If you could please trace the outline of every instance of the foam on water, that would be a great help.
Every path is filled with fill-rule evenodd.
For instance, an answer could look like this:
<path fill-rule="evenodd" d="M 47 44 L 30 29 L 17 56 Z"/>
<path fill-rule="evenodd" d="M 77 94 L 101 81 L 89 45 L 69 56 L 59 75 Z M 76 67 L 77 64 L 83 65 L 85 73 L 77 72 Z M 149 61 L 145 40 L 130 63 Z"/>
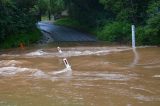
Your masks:
<path fill-rule="evenodd" d="M 19 54 L 1 54 L 0 56 L 4 57 L 8 56 L 6 57 L 18 57 L 22 56 L 27 57 L 29 56 L 34 57 L 38 56 L 39 57 L 67 57 L 76 56 L 91 55 L 105 55 L 112 52 L 119 52 L 133 49 L 129 47 L 98 47 L 90 48 L 92 47 L 87 48 L 85 47 L 81 48 L 83 47 L 79 47 L 77 48 L 70 48 L 65 51 L 64 50 L 62 54 L 57 53 L 57 51 L 49 52 L 42 49 L 39 49 L 35 51 L 29 53 Z M 154 47 L 152 46 L 140 46 L 138 47 L 135 48 L 141 48 Z"/>
<path fill-rule="evenodd" d="M 93 73 L 80 73 L 75 75 L 78 76 L 83 77 L 80 79 L 78 77 L 78 80 L 110 80 L 120 81 L 124 81 L 132 79 L 136 79 L 137 77 L 137 75 L 133 74 L 126 74 L 126 75 L 119 73 L 97 73 L 91 72 Z"/>
<path fill-rule="evenodd" d="M 66 68 L 60 71 L 52 72 L 53 75 L 62 74 L 62 73 L 66 73 L 72 70 L 69 70 Z"/>
<path fill-rule="evenodd" d="M 65 69 L 59 71 L 55 71 L 48 73 L 41 70 L 35 69 L 26 68 L 14 67 L 4 67 L 0 68 L 0 75 L 5 76 L 12 76 L 19 73 L 25 72 L 29 72 L 34 79 L 34 77 L 37 78 L 43 78 L 51 80 L 52 79 L 55 77 L 56 79 L 58 78 L 67 77 L 71 77 L 72 75 L 72 71 L 65 68 Z M 87 72 L 89 73 L 76 73 L 73 75 L 75 79 L 82 80 L 113 80 L 122 81 L 129 80 L 137 77 L 135 76 L 137 75 L 131 74 L 126 74 L 126 75 L 119 73 L 97 73 L 91 72 L 93 73 Z"/>
<path fill-rule="evenodd" d="M 39 78 L 44 78 L 50 80 L 56 79 L 67 78 L 69 77 L 70 79 L 71 77 L 74 78 L 76 80 L 106 80 L 125 81 L 132 79 L 137 79 L 137 75 L 133 74 L 126 74 L 126 75 L 118 73 L 104 73 L 98 74 L 100 73 L 93 73 L 95 72 L 91 73 L 90 72 L 86 73 L 83 73 L 79 72 L 81 73 L 77 72 L 79 73 L 75 72 L 73 75 L 73 77 L 72 76 L 72 71 L 67 69 L 62 69 L 64 70 L 57 71 L 46 73 L 40 70 L 38 71 L 34 71 L 36 72 L 32 73 L 32 77 Z"/>
<path fill-rule="evenodd" d="M 29 72 L 24 74 L 28 75 L 29 73 L 34 74 L 37 72 L 37 73 L 41 71 L 42 70 L 37 69 L 25 68 L 17 67 L 13 66 L 10 66 L 6 67 L 0 67 L 0 76 L 13 76 L 20 73 L 27 72 Z"/>
<path fill-rule="evenodd" d="M 19 73 L 27 71 L 29 71 L 29 69 L 27 68 L 13 67 L 4 67 L 0 68 L 0 75 L 5 76 L 11 76 L 16 74 Z"/>
<path fill-rule="evenodd" d="M 61 57 L 66 57 L 79 56 L 92 55 L 104 55 L 108 54 L 112 52 L 119 52 L 127 50 L 130 50 L 132 48 L 125 48 L 121 49 L 114 48 L 110 49 L 98 50 L 91 50 L 77 51 L 72 51 L 74 50 L 70 51 L 62 51 L 64 52 L 60 55 L 57 56 Z"/>
<path fill-rule="evenodd" d="M 21 62 L 14 60 L 1 60 L 0 62 L 0 66 L 4 66 L 2 67 L 7 66 L 15 66 L 17 64 L 21 64 Z"/>
<path fill-rule="evenodd" d="M 43 79 L 51 80 L 54 81 L 58 79 L 65 78 L 71 78 L 72 74 L 72 71 L 67 69 L 62 69 L 64 70 L 57 71 L 46 73 L 40 70 L 34 72 L 34 74 L 33 72 L 31 76 L 34 78 Z"/>
<path fill-rule="evenodd" d="M 48 78 L 49 76 L 42 71 L 40 70 L 36 71 L 32 74 L 33 77 L 40 78 Z"/>
<path fill-rule="evenodd" d="M 3 60 L 1 61 L 0 62 L 1 66 L 2 65 L 6 64 L 4 65 L 6 66 L 0 67 L 0 76 L 13 76 L 20 73 L 26 72 L 28 73 L 24 73 L 27 75 L 25 76 L 31 76 L 37 78 L 41 78 L 52 79 L 52 77 L 54 77 L 58 75 L 59 76 L 70 76 L 72 75 L 72 71 L 67 69 L 67 68 L 64 69 L 59 71 L 55 71 L 48 73 L 47 73 L 43 71 L 38 69 L 24 68 L 20 67 L 12 66 L 14 64 L 18 64 L 19 62 L 14 60 L 8 61 L 10 60 Z"/>
<path fill-rule="evenodd" d="M 77 49 L 73 50 L 72 48 L 68 50 L 64 51 L 61 53 L 60 54 L 54 51 L 52 52 L 48 52 L 47 50 L 47 52 L 44 50 L 40 49 L 33 52 L 28 53 L 23 56 L 30 56 L 34 57 L 32 56 L 45 57 L 67 57 L 78 56 L 93 55 L 105 55 L 111 52 L 119 52 L 127 50 L 128 50 L 132 49 L 128 47 L 121 47 L 117 48 L 119 47 L 115 48 L 117 47 L 109 48 L 105 48 L 101 47 L 103 48 L 94 48 L 96 49 L 92 48 L 88 49 L 89 50 L 83 49 L 85 50 L 78 48 L 80 49 Z"/>
<path fill-rule="evenodd" d="M 67 77 L 71 77 L 72 75 L 72 70 L 70 69 L 65 68 L 65 69 L 58 71 L 56 71 L 49 74 L 56 76 L 58 75 L 59 76 Z"/>
<path fill-rule="evenodd" d="M 10 66 L 12 67 L 1 67 L 0 70 L 0 76 L 13 76 L 20 73 L 27 72 L 26 75 L 31 76 L 34 78 L 40 78 L 45 79 L 43 78 L 50 80 L 57 79 L 66 78 L 70 77 L 71 79 L 72 74 L 72 70 L 68 70 L 67 68 L 64 69 L 59 71 L 47 72 L 37 69 L 25 68 L 18 67 L 14 67 Z M 132 74 L 124 74 L 126 75 L 119 73 L 109 73 L 103 72 L 105 73 L 91 72 L 84 72 L 86 73 L 78 72 L 74 72 L 73 77 L 77 80 L 109 80 L 124 81 L 132 79 L 136 79 L 137 77 L 136 75 Z M 156 77 L 158 76 L 153 76 Z"/>
<path fill-rule="evenodd" d="M 1 56 L 3 57 L 8 56 L 12 56 L 17 57 L 22 56 L 27 57 L 29 56 L 34 57 L 38 56 L 39 57 L 67 57 L 78 56 L 93 55 L 104 55 L 108 54 L 112 52 L 118 52 L 125 51 L 133 49 L 129 47 L 99 47 L 91 48 L 87 48 L 83 47 L 85 48 L 70 48 L 66 50 L 62 51 L 64 52 L 60 54 L 54 51 L 53 52 L 51 51 L 49 52 L 42 49 L 39 49 L 35 51 L 29 53 L 21 54 L 4 54 L 0 55 Z M 145 47 L 147 46 L 144 46 L 140 47 L 136 47 L 139 48 L 147 48 Z M 146 47 L 150 47 L 151 46 L 149 46 Z"/>
<path fill-rule="evenodd" d="M 156 75 L 152 76 L 155 78 L 160 78 L 160 75 Z"/>
<path fill-rule="evenodd" d="M 155 96 L 147 96 L 140 94 L 136 94 L 133 98 L 143 101 L 148 101 L 146 102 L 153 101 L 160 101 L 160 98 Z"/>
<path fill-rule="evenodd" d="M 28 56 L 41 56 L 49 54 L 45 52 L 41 49 L 30 53 L 25 54 Z"/>

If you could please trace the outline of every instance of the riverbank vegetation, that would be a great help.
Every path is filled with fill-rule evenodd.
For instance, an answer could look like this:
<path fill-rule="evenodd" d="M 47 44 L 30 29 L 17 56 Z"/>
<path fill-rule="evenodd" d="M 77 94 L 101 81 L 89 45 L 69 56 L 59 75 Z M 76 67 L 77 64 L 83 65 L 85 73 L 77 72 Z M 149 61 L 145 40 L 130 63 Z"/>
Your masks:
<path fill-rule="evenodd" d="M 20 47 L 21 43 L 22 44 L 25 46 L 29 46 L 34 43 L 36 43 L 40 38 L 41 40 L 41 32 L 37 29 L 35 29 L 30 32 L 24 32 L 13 34 L 4 38 L 6 39 L 3 41 L 2 42 L 0 45 L 0 48 L 13 48 Z"/>
<path fill-rule="evenodd" d="M 103 41 L 123 43 L 124 44 L 129 44 L 131 41 L 131 26 L 133 23 L 136 27 L 136 40 L 138 45 L 160 45 L 160 0 L 0 0 L 0 47 L 3 48 L 17 47 L 20 42 L 26 45 L 30 45 L 32 43 L 36 42 L 40 39 L 41 35 L 39 31 L 38 31 L 36 27 L 36 23 L 41 20 L 42 16 L 47 16 L 49 20 L 54 16 L 56 20 L 55 24 L 67 26 L 88 32 L 97 36 L 98 39 Z M 61 14 L 63 11 L 67 11 L 67 15 L 65 17 Z"/>
<path fill-rule="evenodd" d="M 25 45 L 29 45 L 36 42 L 36 41 L 40 39 L 41 35 L 40 31 L 38 30 L 36 26 L 36 22 L 38 21 L 38 7 L 36 7 L 36 0 L 0 0 L 0 48 L 5 48 L 18 47 L 20 43 L 23 43 Z"/>
<path fill-rule="evenodd" d="M 90 32 L 96 35 L 100 40 L 112 42 L 117 42 L 126 44 L 127 43 L 131 42 L 131 26 L 133 23 L 136 27 L 136 32 L 137 38 L 136 36 L 137 44 L 140 45 L 160 45 L 160 0 L 64 0 L 66 8 L 68 9 L 69 14 L 69 18 L 60 19 L 55 22 L 56 24 L 74 27 L 77 28 L 77 27 L 81 29 Z"/>

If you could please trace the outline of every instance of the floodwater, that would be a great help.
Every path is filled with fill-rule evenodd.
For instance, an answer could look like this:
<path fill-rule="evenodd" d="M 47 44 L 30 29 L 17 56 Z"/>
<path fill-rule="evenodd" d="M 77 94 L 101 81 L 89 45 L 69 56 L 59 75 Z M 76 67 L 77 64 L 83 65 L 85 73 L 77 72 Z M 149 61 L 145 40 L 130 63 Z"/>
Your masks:
<path fill-rule="evenodd" d="M 56 48 L 49 48 L 38 49 L 34 48 L 30 49 L 22 50 L 17 49 L 0 52 L 0 106 L 160 106 L 160 47 L 139 47 L 133 50 L 129 47 L 122 46 L 116 47 L 69 47 L 61 48 L 64 53 L 59 54 Z M 63 62 L 63 58 L 67 58 L 71 66 L 72 70 L 66 69 Z"/>

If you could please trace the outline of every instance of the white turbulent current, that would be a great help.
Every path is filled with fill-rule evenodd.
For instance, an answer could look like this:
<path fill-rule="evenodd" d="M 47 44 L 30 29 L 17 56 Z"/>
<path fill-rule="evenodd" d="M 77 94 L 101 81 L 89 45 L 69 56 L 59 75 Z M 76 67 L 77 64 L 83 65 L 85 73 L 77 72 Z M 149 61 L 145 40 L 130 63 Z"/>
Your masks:
<path fill-rule="evenodd" d="M 23 72 L 29 70 L 27 68 L 23 68 L 11 67 L 3 67 L 1 68 L 0 69 L 0 75 L 5 76 L 14 75 L 18 73 Z"/>
<path fill-rule="evenodd" d="M 39 49 L 35 51 L 24 54 L 19 55 L 15 54 L 17 55 L 9 54 L 3 54 L 0 56 L 22 56 L 29 57 L 27 56 L 36 57 L 67 57 L 78 56 L 93 55 L 105 55 L 112 52 L 119 52 L 124 51 L 132 49 L 128 47 L 117 47 L 119 48 L 115 47 L 110 48 L 102 47 L 103 48 L 97 47 L 93 47 L 95 48 L 90 48 L 93 50 L 86 50 L 87 48 L 86 49 L 82 48 L 78 49 L 76 48 L 72 48 L 69 50 L 65 49 L 62 54 L 60 54 L 56 51 L 51 51 L 50 49 L 50 52 L 48 52 L 42 49 Z"/>
<path fill-rule="evenodd" d="M 3 52 L 0 52 L 0 106 L 160 106 L 160 47 L 138 47 L 134 49 L 130 47 L 122 46 L 120 47 L 65 47 L 61 48 L 63 53 L 58 53 L 57 48 L 47 47 L 49 48 L 29 48 L 23 51 L 18 49 L 7 50 Z M 66 58 L 71 66 L 72 70 L 65 68 L 63 61 L 64 58 Z"/>
<path fill-rule="evenodd" d="M 67 75 L 67 73 L 70 73 L 70 70 L 65 69 L 58 71 L 57 71 L 50 73 L 46 73 L 43 71 L 36 69 L 25 68 L 15 67 L 3 67 L 1 68 L 0 69 L 0 76 L 13 76 L 17 74 L 22 74 L 24 72 L 27 72 L 27 73 L 24 73 L 27 75 L 28 72 L 28 75 L 28 76 L 32 76 L 34 78 L 43 78 L 50 79 L 50 77 L 54 77 L 55 74 L 55 76 L 59 74 L 60 75 L 65 74 L 63 75 Z"/>
<path fill-rule="evenodd" d="M 64 78 L 64 74 L 66 76 L 68 72 L 71 76 L 71 71 L 66 69 L 60 70 L 61 71 L 56 71 L 48 73 L 45 72 L 41 70 L 35 69 L 26 68 L 14 67 L 3 67 L 1 68 L 0 69 L 0 76 L 13 76 L 17 74 L 22 74 L 24 72 L 28 72 L 28 76 L 33 76 L 33 78 L 44 78 L 50 80 L 52 76 L 53 78 L 56 77 L 57 79 L 57 75 L 61 75 L 59 77 L 63 76 Z M 136 75 L 134 74 L 128 75 L 124 75 L 120 73 L 103 73 L 87 72 L 88 73 L 84 72 L 86 73 L 81 73 L 73 74 L 77 77 L 74 77 L 78 80 L 97 80 L 101 79 L 106 80 L 120 80 L 118 81 L 124 80 L 128 80 L 134 78 L 136 78 Z M 79 79 L 79 77 L 83 77 L 83 79 Z"/>

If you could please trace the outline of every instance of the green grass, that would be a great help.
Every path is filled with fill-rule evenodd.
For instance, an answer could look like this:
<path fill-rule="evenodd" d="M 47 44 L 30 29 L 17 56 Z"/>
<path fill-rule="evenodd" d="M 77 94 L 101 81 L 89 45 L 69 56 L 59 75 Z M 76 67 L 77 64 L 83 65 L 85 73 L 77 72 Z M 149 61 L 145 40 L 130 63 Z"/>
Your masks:
<path fill-rule="evenodd" d="M 42 16 L 41 19 L 43 21 L 49 21 L 48 16 Z"/>
<path fill-rule="evenodd" d="M 85 24 L 81 23 L 74 19 L 73 18 L 65 17 L 66 18 L 62 18 L 55 21 L 55 22 L 53 23 L 58 25 L 70 27 L 75 29 L 87 32 L 89 32 L 90 28 Z"/>
<path fill-rule="evenodd" d="M 37 29 L 36 29 L 31 32 L 17 34 L 8 36 L 3 42 L 3 43 L 0 44 L 0 48 L 6 49 L 7 48 L 14 48 L 19 47 L 20 43 L 22 43 L 26 46 L 28 46 L 32 44 L 37 42 L 41 37 L 42 36 L 40 31 Z"/>

